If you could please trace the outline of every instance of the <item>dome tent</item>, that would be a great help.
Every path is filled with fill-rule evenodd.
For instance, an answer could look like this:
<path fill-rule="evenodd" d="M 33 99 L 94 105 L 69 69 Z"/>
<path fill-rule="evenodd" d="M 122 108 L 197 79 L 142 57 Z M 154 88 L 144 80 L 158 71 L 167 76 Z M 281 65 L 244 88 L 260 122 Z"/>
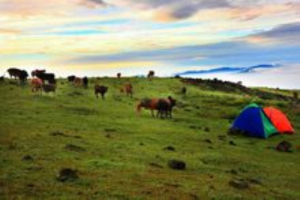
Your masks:
<path fill-rule="evenodd" d="M 233 131 L 234 130 L 238 130 L 244 132 L 248 135 L 254 137 L 267 138 L 271 135 L 272 135 L 279 132 L 278 131 L 274 126 L 272 123 L 265 114 L 262 108 L 256 104 L 253 103 L 244 108 L 240 114 L 235 120 L 232 126 Z"/>

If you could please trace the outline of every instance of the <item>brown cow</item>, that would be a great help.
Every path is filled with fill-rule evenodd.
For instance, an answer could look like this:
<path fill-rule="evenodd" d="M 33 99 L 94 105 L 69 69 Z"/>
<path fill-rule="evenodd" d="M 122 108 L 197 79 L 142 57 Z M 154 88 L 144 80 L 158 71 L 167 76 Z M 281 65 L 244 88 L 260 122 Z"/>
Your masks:
<path fill-rule="evenodd" d="M 83 82 L 81 78 L 75 77 L 75 78 L 73 82 L 73 83 L 75 87 L 79 87 L 83 85 Z"/>
<path fill-rule="evenodd" d="M 121 89 L 120 88 L 121 93 L 124 93 L 125 92 L 127 96 L 128 96 L 132 97 L 133 95 L 133 87 L 131 83 L 126 83 L 126 85 L 125 83 Z"/>
<path fill-rule="evenodd" d="M 43 81 L 41 79 L 37 78 L 34 78 L 31 80 L 32 92 L 42 91 Z"/>
<path fill-rule="evenodd" d="M 172 110 L 176 103 L 176 102 L 177 101 L 170 96 L 166 99 L 161 99 L 157 98 L 151 99 L 147 99 L 147 98 L 140 101 L 136 108 L 137 109 L 137 113 L 139 114 L 142 108 L 149 109 L 151 112 L 151 114 L 154 118 L 154 110 L 157 110 L 157 117 L 159 117 L 159 115 L 162 119 L 164 114 L 167 119 L 167 117 L 172 118 Z"/>

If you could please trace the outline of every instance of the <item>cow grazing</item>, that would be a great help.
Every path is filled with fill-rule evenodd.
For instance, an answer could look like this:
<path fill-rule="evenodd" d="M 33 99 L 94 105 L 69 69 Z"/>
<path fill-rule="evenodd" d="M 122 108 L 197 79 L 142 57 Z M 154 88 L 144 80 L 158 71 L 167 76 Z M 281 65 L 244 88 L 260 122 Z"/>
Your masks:
<path fill-rule="evenodd" d="M 44 84 L 43 83 L 42 88 L 45 93 L 53 92 L 54 94 L 56 90 L 56 85 L 54 84 Z"/>
<path fill-rule="evenodd" d="M 85 76 L 82 80 L 84 88 L 88 88 L 88 78 L 86 77 Z"/>
<path fill-rule="evenodd" d="M 56 84 L 55 75 L 52 73 L 50 73 L 38 72 L 34 75 L 39 78 L 44 82 L 42 83 L 48 82 L 50 84 Z"/>
<path fill-rule="evenodd" d="M 38 74 L 44 73 L 47 71 L 45 70 L 41 70 L 35 69 L 37 70 L 33 70 L 31 73 L 32 78 L 33 77 L 37 75 Z"/>
<path fill-rule="evenodd" d="M 26 81 L 28 76 L 29 76 L 27 72 L 28 71 L 22 70 L 21 71 L 21 72 L 19 76 L 19 79 L 22 84 L 25 84 Z"/>
<path fill-rule="evenodd" d="M 21 84 L 25 84 L 26 79 L 27 81 L 28 74 L 25 70 L 21 70 L 16 68 L 11 68 L 7 70 L 11 78 L 14 77 L 16 79 L 18 78 L 19 79 Z"/>
<path fill-rule="evenodd" d="M 67 78 L 69 82 L 74 82 L 74 81 L 76 77 L 77 76 L 72 75 L 70 76 L 67 77 Z"/>
<path fill-rule="evenodd" d="M 174 99 L 170 96 L 166 99 L 159 99 L 157 106 L 157 111 L 158 109 L 157 116 L 157 117 L 166 118 L 172 118 L 172 112 L 173 108 L 176 104 L 176 100 Z"/>
<path fill-rule="evenodd" d="M 137 109 L 137 113 L 139 114 L 142 108 L 149 109 L 151 112 L 151 114 L 154 118 L 154 110 L 157 110 L 157 117 L 161 116 L 160 117 L 162 118 L 164 114 L 166 118 L 167 117 L 172 118 L 172 110 L 176 103 L 176 100 L 169 96 L 167 99 L 160 99 L 156 98 L 152 99 L 142 99 L 139 103 L 136 108 Z"/>
<path fill-rule="evenodd" d="M 9 73 L 10 78 L 14 78 L 15 79 L 19 78 L 20 75 L 22 70 L 15 68 L 10 68 L 6 71 Z"/>
<path fill-rule="evenodd" d="M 121 78 L 121 73 L 117 73 L 117 78 L 121 79 L 119 78 Z"/>
<path fill-rule="evenodd" d="M 77 77 L 76 76 L 73 82 L 74 86 L 77 87 L 78 87 L 82 86 L 83 82 L 81 78 Z"/>
<path fill-rule="evenodd" d="M 95 85 L 94 90 L 96 96 L 98 99 L 98 95 L 100 92 L 102 99 L 105 99 L 105 95 L 108 90 L 108 87 L 101 85 Z"/>
<path fill-rule="evenodd" d="M 37 78 L 34 78 L 31 80 L 32 92 L 42 91 L 42 89 L 43 83 L 41 79 Z"/>
<path fill-rule="evenodd" d="M 128 83 L 124 84 L 124 86 L 119 90 L 123 93 L 124 91 L 128 97 L 129 96 L 132 97 L 133 95 L 133 87 L 131 83 Z"/>

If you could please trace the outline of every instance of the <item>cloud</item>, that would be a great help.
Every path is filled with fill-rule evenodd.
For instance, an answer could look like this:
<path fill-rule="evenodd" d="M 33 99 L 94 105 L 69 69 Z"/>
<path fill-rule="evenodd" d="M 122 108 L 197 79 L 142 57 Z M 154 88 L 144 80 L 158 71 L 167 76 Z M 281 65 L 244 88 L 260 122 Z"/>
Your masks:
<path fill-rule="evenodd" d="M 216 68 L 205 70 L 194 70 L 181 72 L 176 74 L 176 75 L 183 76 L 189 76 L 193 75 L 193 76 L 197 75 L 206 74 L 227 73 L 252 73 L 262 69 L 268 69 L 278 67 L 281 65 L 265 64 L 261 64 L 263 65 L 257 65 L 249 67 L 224 67 Z"/>
<path fill-rule="evenodd" d="M 124 7 L 130 10 L 134 9 L 143 13 L 148 12 L 146 16 L 150 15 L 154 20 L 165 21 L 171 21 L 185 19 L 189 18 L 196 15 L 198 13 L 206 10 L 210 10 L 225 9 L 229 16 L 234 19 L 247 20 L 252 20 L 262 16 L 273 14 L 277 14 L 283 12 L 296 12 L 299 8 L 300 4 L 298 0 L 274 0 L 271 2 L 263 0 L 254 0 L 250 1 L 244 0 L 190 0 L 186 1 L 182 0 L 110 0 L 110 5 L 118 7 Z M 97 3 L 102 5 L 106 3 L 102 0 L 84 0 L 82 1 Z"/>
<path fill-rule="evenodd" d="M 235 66 L 240 65 L 250 65 L 258 63 L 265 63 L 298 62 L 300 51 L 300 46 L 281 45 L 275 46 L 261 46 L 250 43 L 246 41 L 231 41 L 205 45 L 200 45 L 184 46 L 171 48 L 142 51 L 136 51 L 103 55 L 80 56 L 66 61 L 66 63 L 71 64 L 79 63 L 83 64 L 96 63 L 109 63 L 127 61 L 153 61 L 168 64 L 174 66 L 190 66 L 213 65 L 231 65 Z"/>
<path fill-rule="evenodd" d="M 149 11 L 149 10 L 153 12 L 153 17 L 158 20 L 173 19 L 173 20 L 178 19 L 185 19 L 190 17 L 197 13 L 198 11 L 206 9 L 225 8 L 230 7 L 230 4 L 225 0 L 191 0 L 187 1 L 179 0 L 111 0 L 111 5 L 125 7 L 132 9 L 133 8 L 137 10 L 144 11 Z M 94 3 L 107 4 L 101 0 L 86 0 Z"/>
<path fill-rule="evenodd" d="M 289 43 L 292 45 L 299 44 L 300 40 L 300 21 L 298 22 L 280 25 L 270 30 L 255 34 L 248 37 L 248 40 L 253 42 L 264 43 L 269 43 L 273 44 L 280 43 Z"/>

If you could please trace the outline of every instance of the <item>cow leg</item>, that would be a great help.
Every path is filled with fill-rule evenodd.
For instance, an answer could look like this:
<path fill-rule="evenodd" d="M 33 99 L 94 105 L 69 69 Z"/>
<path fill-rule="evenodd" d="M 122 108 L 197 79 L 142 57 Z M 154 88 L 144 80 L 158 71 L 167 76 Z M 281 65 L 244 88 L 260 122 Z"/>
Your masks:
<path fill-rule="evenodd" d="M 156 116 L 156 118 L 159 118 L 160 114 L 161 116 L 160 110 L 158 110 Z"/>
<path fill-rule="evenodd" d="M 154 114 L 153 108 L 152 110 L 151 108 L 151 113 L 152 117 L 155 117 Z"/>
<path fill-rule="evenodd" d="M 169 118 L 172 119 L 172 110 L 168 111 L 169 115 Z"/>

